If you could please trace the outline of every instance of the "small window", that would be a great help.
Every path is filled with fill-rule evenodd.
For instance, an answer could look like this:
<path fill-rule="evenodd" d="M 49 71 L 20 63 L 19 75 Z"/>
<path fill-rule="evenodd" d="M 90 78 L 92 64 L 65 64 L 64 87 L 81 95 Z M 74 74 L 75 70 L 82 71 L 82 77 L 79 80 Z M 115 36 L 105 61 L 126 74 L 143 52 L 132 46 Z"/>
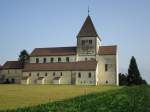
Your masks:
<path fill-rule="evenodd" d="M 81 78 L 81 73 L 78 73 L 78 78 Z"/>
<path fill-rule="evenodd" d="M 106 84 L 108 84 L 108 81 L 106 79 Z"/>
<path fill-rule="evenodd" d="M 39 73 L 37 73 L 38 78 L 39 77 Z"/>
<path fill-rule="evenodd" d="M 46 58 L 44 58 L 43 61 L 43 63 L 46 63 Z"/>
<path fill-rule="evenodd" d="M 85 45 L 85 40 L 82 40 L 82 45 Z"/>
<path fill-rule="evenodd" d="M 92 44 L 92 40 L 89 40 L 89 44 Z"/>
<path fill-rule="evenodd" d="M 29 76 L 31 76 L 31 73 L 29 73 Z"/>
<path fill-rule="evenodd" d="M 105 64 L 105 72 L 108 71 L 108 64 Z"/>
<path fill-rule="evenodd" d="M 66 62 L 69 62 L 69 57 L 66 57 Z"/>
<path fill-rule="evenodd" d="M 60 76 L 62 76 L 62 72 L 61 71 Z"/>
<path fill-rule="evenodd" d="M 55 76 L 55 72 L 54 71 L 53 76 Z"/>
<path fill-rule="evenodd" d="M 58 61 L 59 62 L 61 62 L 61 58 L 59 56 Z"/>
<path fill-rule="evenodd" d="M 54 62 L 54 58 L 51 58 L 51 62 Z"/>
<path fill-rule="evenodd" d="M 45 76 L 47 76 L 47 73 L 45 73 Z"/>
<path fill-rule="evenodd" d="M 91 73 L 90 71 L 88 75 L 89 77 L 90 79 L 91 77 Z"/>
<path fill-rule="evenodd" d="M 39 58 L 36 58 L 36 63 L 39 63 Z"/>

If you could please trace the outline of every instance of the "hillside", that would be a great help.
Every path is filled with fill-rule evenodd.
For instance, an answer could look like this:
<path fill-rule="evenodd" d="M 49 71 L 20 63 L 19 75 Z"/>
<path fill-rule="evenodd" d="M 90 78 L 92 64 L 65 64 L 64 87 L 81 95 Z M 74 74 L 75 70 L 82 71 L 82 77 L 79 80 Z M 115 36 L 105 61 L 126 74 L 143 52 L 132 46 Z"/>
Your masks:
<path fill-rule="evenodd" d="M 137 86 L 133 87 L 125 87 L 121 89 L 112 90 L 105 92 L 99 92 L 81 96 L 67 100 L 62 101 L 50 102 L 49 103 L 31 107 L 22 108 L 8 111 L 9 112 L 150 112 L 150 87 L 146 86 Z"/>

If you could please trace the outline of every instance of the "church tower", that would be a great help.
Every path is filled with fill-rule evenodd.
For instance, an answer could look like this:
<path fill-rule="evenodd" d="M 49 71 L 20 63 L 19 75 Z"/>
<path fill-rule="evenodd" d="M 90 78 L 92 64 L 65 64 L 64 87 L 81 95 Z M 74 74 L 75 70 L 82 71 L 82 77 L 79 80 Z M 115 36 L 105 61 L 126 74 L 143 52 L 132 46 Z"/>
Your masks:
<path fill-rule="evenodd" d="M 100 44 L 100 40 L 101 42 L 100 38 L 97 33 L 93 23 L 90 16 L 88 15 L 84 23 L 79 32 L 77 36 L 77 54 L 79 58 L 78 57 L 78 61 L 88 60 L 93 59 L 95 59 L 96 55 L 98 52 L 98 51 Z"/>

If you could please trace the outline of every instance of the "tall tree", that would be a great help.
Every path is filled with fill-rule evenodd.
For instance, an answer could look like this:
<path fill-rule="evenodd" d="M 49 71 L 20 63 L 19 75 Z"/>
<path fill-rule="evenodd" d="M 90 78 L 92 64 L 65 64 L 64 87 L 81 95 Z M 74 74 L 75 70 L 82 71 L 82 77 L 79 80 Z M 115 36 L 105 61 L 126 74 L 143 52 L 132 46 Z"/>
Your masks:
<path fill-rule="evenodd" d="M 142 79 L 137 65 L 136 60 L 133 55 L 130 61 L 128 72 L 127 81 L 128 81 L 128 85 L 138 85 L 142 84 Z"/>
<path fill-rule="evenodd" d="M 27 62 L 29 59 L 29 55 L 27 51 L 26 50 L 22 50 L 20 53 L 19 57 L 19 61 L 23 63 L 23 64 Z"/>

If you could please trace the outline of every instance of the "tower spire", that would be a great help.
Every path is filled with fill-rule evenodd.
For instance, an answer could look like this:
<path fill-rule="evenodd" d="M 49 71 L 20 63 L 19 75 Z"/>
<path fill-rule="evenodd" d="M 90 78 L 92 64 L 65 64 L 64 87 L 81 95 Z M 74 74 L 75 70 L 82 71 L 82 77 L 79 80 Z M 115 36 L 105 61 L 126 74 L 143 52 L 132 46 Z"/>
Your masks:
<path fill-rule="evenodd" d="M 90 10 L 88 5 L 88 15 L 89 17 Z"/>

